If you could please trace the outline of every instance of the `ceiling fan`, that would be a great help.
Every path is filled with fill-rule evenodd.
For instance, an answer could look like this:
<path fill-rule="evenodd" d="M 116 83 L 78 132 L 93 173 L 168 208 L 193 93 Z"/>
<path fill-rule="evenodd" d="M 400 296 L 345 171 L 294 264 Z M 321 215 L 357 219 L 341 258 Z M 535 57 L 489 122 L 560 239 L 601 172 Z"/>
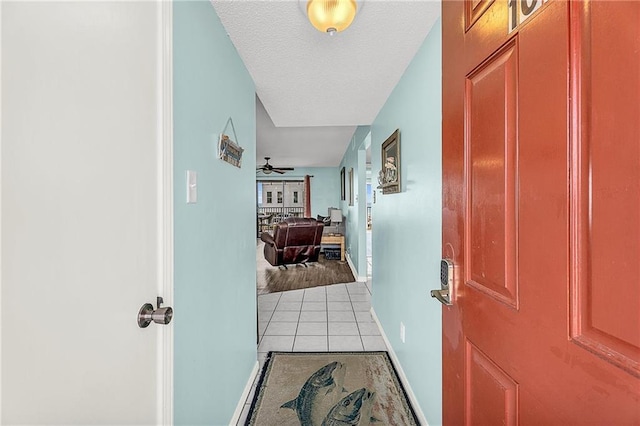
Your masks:
<path fill-rule="evenodd" d="M 257 171 L 261 171 L 265 174 L 270 174 L 273 172 L 280 174 L 284 174 L 286 171 L 290 171 L 294 170 L 294 168 L 288 167 L 275 167 L 268 163 L 271 157 L 264 157 L 266 161 L 264 165 L 261 166 L 256 169 Z"/>

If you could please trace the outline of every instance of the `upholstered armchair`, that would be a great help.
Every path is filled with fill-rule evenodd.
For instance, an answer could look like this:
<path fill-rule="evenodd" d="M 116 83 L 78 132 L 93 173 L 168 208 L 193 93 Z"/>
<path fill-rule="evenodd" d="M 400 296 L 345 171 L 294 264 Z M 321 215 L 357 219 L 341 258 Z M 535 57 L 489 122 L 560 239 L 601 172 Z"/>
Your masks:
<path fill-rule="evenodd" d="M 268 233 L 262 233 L 260 237 L 265 244 L 264 249 L 264 254 L 265 258 L 271 265 L 275 266 L 291 264 L 314 262 L 318 260 L 324 224 L 312 218 L 304 218 L 290 217 L 281 222 L 276 224 L 272 235 Z"/>

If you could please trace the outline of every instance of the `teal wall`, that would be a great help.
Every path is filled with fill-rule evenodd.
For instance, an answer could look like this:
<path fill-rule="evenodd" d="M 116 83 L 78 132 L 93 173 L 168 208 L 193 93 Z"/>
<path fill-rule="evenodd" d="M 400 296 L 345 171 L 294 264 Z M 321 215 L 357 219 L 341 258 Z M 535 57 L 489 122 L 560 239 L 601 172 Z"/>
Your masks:
<path fill-rule="evenodd" d="M 209 1 L 174 2 L 174 174 L 175 277 L 174 298 L 175 316 L 174 405 L 175 425 L 225 425 L 229 423 L 256 361 L 255 190 L 255 172 L 254 167 L 256 131 L 255 118 L 255 87 Z M 244 156 L 248 160 L 240 169 L 215 158 L 215 136 L 222 131 L 230 115 L 233 119 L 239 144 L 245 149 Z M 198 172 L 198 204 L 186 204 L 185 177 L 186 169 Z"/>
<path fill-rule="evenodd" d="M 372 305 L 397 356 L 429 424 L 433 425 L 442 424 L 441 341 L 441 305 L 429 296 L 429 290 L 439 286 L 439 262 L 441 253 L 441 22 L 438 20 L 370 128 L 372 155 L 372 185 L 377 187 L 377 174 L 381 167 L 381 145 L 396 129 L 400 129 L 401 149 L 401 193 L 383 195 L 377 189 L 376 202 L 372 207 L 373 287 Z M 343 161 L 347 168 L 359 163 L 356 152 L 361 151 L 365 143 L 364 137 L 356 132 L 352 147 L 348 148 Z M 400 321 L 406 326 L 406 342 L 402 343 L 399 337 Z M 354 246 L 356 238 L 349 236 L 352 253 L 361 248 Z M 354 221 L 360 220 L 358 214 L 354 212 Z M 353 230 L 359 229 L 354 222 Z"/>
<path fill-rule="evenodd" d="M 360 279 L 366 279 L 366 193 L 366 149 L 370 142 L 370 126 L 359 126 L 353 136 L 350 143 L 347 147 L 339 168 L 344 167 L 345 171 L 346 200 L 342 201 L 340 206 L 346 218 L 345 241 L 347 253 L 357 272 Z M 349 206 L 349 171 L 352 167 L 354 171 L 353 178 L 354 204 Z"/>
<path fill-rule="evenodd" d="M 311 209 L 313 218 L 319 215 L 326 216 L 328 207 L 338 207 L 340 196 L 339 168 L 333 167 L 309 167 L 311 168 L 296 167 L 294 171 L 281 175 L 268 175 L 258 174 L 255 179 L 264 180 L 303 180 L 305 175 L 313 176 L 311 179 Z M 254 203 L 254 212 L 255 210 L 255 201 Z"/>
<path fill-rule="evenodd" d="M 380 150 L 382 144 L 393 131 L 400 128 L 402 193 L 382 195 L 378 193 L 372 212 L 374 225 L 372 230 L 373 252 L 373 307 L 396 353 L 429 424 L 442 424 L 441 341 L 441 305 L 429 296 L 429 290 L 439 286 L 439 261 L 441 257 L 441 45 L 441 23 L 439 19 L 374 122 L 371 129 L 374 176 L 381 168 Z M 401 320 L 406 326 L 406 343 L 400 342 L 399 331 Z"/>

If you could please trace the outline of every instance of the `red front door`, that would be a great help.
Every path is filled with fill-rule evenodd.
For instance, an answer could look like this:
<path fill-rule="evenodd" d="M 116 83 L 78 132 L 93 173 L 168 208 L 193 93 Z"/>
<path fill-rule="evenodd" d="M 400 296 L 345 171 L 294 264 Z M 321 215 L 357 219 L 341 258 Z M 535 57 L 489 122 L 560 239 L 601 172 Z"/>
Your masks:
<path fill-rule="evenodd" d="M 640 2 L 635 1 L 444 0 L 443 13 L 443 256 L 454 261 L 455 275 L 451 296 L 454 305 L 443 307 L 443 418 L 445 425 L 588 424 L 609 425 L 640 424 Z"/>

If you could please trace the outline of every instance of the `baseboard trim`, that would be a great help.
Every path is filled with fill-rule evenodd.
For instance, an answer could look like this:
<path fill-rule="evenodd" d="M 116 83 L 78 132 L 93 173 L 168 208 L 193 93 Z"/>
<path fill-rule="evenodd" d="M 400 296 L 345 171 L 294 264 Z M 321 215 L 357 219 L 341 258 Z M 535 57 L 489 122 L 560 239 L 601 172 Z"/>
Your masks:
<path fill-rule="evenodd" d="M 234 413 L 228 425 L 236 425 L 240 419 L 240 417 L 245 406 L 248 397 L 251 391 L 253 385 L 258 374 L 260 369 L 259 363 L 257 360 L 244 389 Z"/>
<path fill-rule="evenodd" d="M 359 282 L 365 282 L 367 281 L 367 277 L 358 275 L 358 272 L 355 267 L 350 257 L 349 253 L 345 253 L 345 258 L 351 270 L 354 277 Z"/>
<path fill-rule="evenodd" d="M 387 337 L 381 324 L 375 312 L 373 307 L 371 307 L 370 312 L 381 333 L 383 339 L 387 348 L 388 352 L 398 374 L 400 380 L 413 407 L 415 413 L 420 424 L 425 426 L 429 425 L 423 413 L 415 395 L 403 370 L 399 360 L 390 342 Z"/>

